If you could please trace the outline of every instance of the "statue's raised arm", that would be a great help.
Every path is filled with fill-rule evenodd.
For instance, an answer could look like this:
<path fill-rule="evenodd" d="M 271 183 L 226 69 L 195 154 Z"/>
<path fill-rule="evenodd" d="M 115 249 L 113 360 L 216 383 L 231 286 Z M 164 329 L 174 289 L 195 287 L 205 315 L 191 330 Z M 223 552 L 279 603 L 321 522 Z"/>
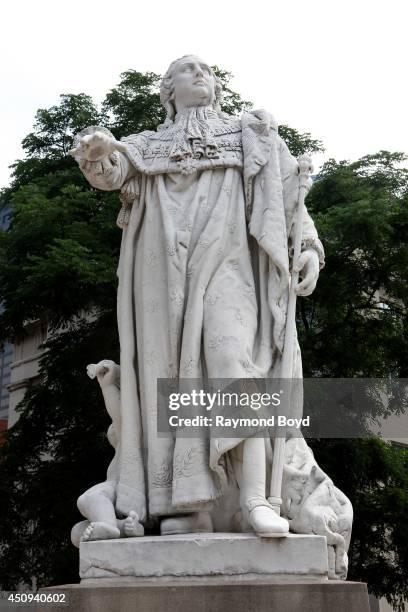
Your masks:
<path fill-rule="evenodd" d="M 75 159 L 78 163 L 84 175 L 92 186 L 96 188 L 110 191 L 120 189 L 126 181 L 133 176 L 135 172 L 126 155 L 127 145 L 120 141 L 116 140 L 112 133 L 102 126 L 92 126 L 83 130 L 75 136 L 73 149 L 69 152 Z"/>

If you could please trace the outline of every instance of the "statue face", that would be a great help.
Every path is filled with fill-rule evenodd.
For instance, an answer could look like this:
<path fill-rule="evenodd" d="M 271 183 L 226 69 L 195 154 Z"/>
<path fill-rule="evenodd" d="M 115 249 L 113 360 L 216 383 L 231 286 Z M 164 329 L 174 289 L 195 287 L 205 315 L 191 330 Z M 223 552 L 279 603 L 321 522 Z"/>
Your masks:
<path fill-rule="evenodd" d="M 172 76 L 174 101 L 177 108 L 211 104 L 215 98 L 215 80 L 212 72 L 210 68 L 205 62 L 194 56 L 188 56 L 177 63 Z"/>

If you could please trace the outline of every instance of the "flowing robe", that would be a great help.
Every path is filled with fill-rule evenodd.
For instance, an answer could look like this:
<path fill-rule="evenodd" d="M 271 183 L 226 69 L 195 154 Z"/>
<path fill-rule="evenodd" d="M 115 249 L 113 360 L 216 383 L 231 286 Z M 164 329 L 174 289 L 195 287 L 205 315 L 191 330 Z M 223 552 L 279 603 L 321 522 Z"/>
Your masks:
<path fill-rule="evenodd" d="M 277 125 L 269 114 L 262 112 L 250 113 L 240 118 L 219 116 L 205 108 L 198 117 L 199 123 L 207 132 L 204 137 L 208 153 L 197 160 L 183 151 L 183 129 L 194 133 L 196 118 L 178 116 L 173 124 L 157 132 L 146 132 L 123 139 L 129 147 L 126 154 L 116 152 L 102 164 L 89 164 L 84 173 L 93 186 L 106 190 L 120 189 L 123 206 L 119 219 L 123 234 L 118 273 L 118 320 L 121 354 L 121 430 L 119 454 L 119 476 L 116 505 L 119 515 L 136 509 L 141 519 L 209 508 L 212 501 L 220 497 L 228 477 L 228 452 L 239 443 L 240 439 L 220 439 L 210 440 L 157 437 L 157 378 L 201 378 L 204 368 L 209 378 L 277 377 L 279 373 L 283 342 L 289 278 L 289 264 L 294 215 L 299 189 L 296 162 L 277 133 Z M 322 264 L 324 255 L 313 221 L 305 210 L 302 248 L 315 248 Z M 294 377 L 302 377 L 299 346 L 294 337 Z M 201 146 L 200 135 L 193 134 L 191 146 Z"/>

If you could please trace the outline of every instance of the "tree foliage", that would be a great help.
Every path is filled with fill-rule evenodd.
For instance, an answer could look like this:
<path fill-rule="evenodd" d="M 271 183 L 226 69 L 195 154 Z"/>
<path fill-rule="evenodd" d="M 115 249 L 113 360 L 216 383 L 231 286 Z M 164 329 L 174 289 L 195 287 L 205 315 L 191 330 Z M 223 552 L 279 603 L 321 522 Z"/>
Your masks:
<path fill-rule="evenodd" d="M 74 135 L 86 126 L 101 123 L 101 116 L 91 98 L 84 94 L 61 94 L 60 103 L 48 109 L 39 109 L 35 115 L 34 130 L 23 139 L 22 146 L 26 156 L 24 160 L 18 160 L 12 165 L 13 171 L 13 182 L 10 190 L 5 190 L 5 195 L 8 196 L 20 187 L 35 180 L 43 179 L 49 174 L 75 168 L 73 159 L 69 157 L 68 153 L 72 146 Z M 71 174 L 71 180 L 75 180 Z"/>
<path fill-rule="evenodd" d="M 303 154 L 311 154 L 325 151 L 324 150 L 323 143 L 319 140 L 312 138 L 311 134 L 307 132 L 303 133 L 299 133 L 297 130 L 286 125 L 279 125 L 279 134 L 287 144 L 292 154 L 296 157 L 298 157 Z"/>
<path fill-rule="evenodd" d="M 336 378 L 360 377 L 367 378 L 407 377 L 408 331 L 408 248 L 405 237 L 408 229 L 408 175 L 403 154 L 381 151 L 352 163 L 331 160 L 325 164 L 308 197 L 308 206 L 325 247 L 326 263 L 316 290 L 310 297 L 298 301 L 298 326 L 305 376 L 320 376 Z M 370 591 L 379 597 L 384 596 L 397 608 L 401 609 L 402 601 L 408 599 L 408 531 L 403 517 L 408 511 L 408 451 L 377 439 L 344 440 L 314 440 L 311 444 L 318 461 L 353 503 L 354 517 L 349 578 L 368 582 Z M 397 413 L 403 407 L 396 401 L 394 408 Z"/>
<path fill-rule="evenodd" d="M 404 603 L 408 598 L 408 532 L 406 521 L 408 506 L 408 449 L 375 438 L 345 440 L 328 439 L 314 441 L 313 448 L 317 460 L 333 479 L 335 483 L 352 501 L 354 514 L 352 538 L 352 542 L 349 552 L 349 568 L 348 579 L 368 583 L 369 591 L 379 598 L 384 597 L 400 612 L 404 611 Z"/>
<path fill-rule="evenodd" d="M 2 502 L 0 513 L 0 540 L 5 548 L 0 556 L 0 572 L 3 588 L 15 588 L 19 583 L 30 584 L 34 575 L 38 585 L 77 582 L 77 551 L 70 542 L 70 528 L 78 519 L 76 504 L 79 489 L 85 489 L 106 478 L 106 466 L 110 461 L 112 453 L 105 435 L 109 422 L 106 412 L 101 405 L 97 386 L 85 376 L 86 364 L 103 358 L 107 351 L 117 360 L 117 339 L 115 334 L 106 335 L 108 329 L 114 329 L 114 317 L 102 317 L 93 323 L 80 320 L 71 324 L 69 329 L 48 341 L 40 370 L 40 383 L 30 387 L 20 407 L 20 418 L 8 432 L 6 444 L 2 448 L 0 495 Z"/>
<path fill-rule="evenodd" d="M 90 124 L 106 125 L 117 137 L 157 127 L 165 119 L 159 98 L 159 75 L 130 70 L 122 73 L 120 83 L 108 93 L 99 110 L 86 94 L 63 94 L 58 105 L 37 111 L 33 131 L 23 140 L 25 158 L 14 163 L 12 185 L 2 193 L 15 211 L 11 230 L 0 233 L 0 300 L 5 307 L 0 317 L 1 339 L 23 335 L 26 321 L 46 317 L 52 331 L 41 360 L 39 382 L 30 388 L 19 408 L 20 418 L 7 434 L 7 440 L 0 450 L 0 574 L 3 588 L 15 588 L 21 581 L 28 584 L 35 575 L 40 585 L 77 582 L 77 552 L 68 540 L 71 527 L 80 517 L 75 508 L 76 497 L 92 484 L 104 478 L 110 450 L 105 438 L 108 421 L 99 389 L 85 375 L 86 364 L 107 357 L 117 359 L 118 343 L 116 328 L 116 269 L 121 235 L 114 223 L 118 208 L 117 195 L 91 189 L 69 155 L 75 133 Z M 298 326 L 306 375 L 336 377 L 406 375 L 407 333 L 407 285 L 408 251 L 406 246 L 408 181 L 401 154 L 382 151 L 353 163 L 330 160 L 323 168 L 310 193 L 307 203 L 326 249 L 326 266 L 314 295 L 299 301 Z M 319 440 L 312 443 L 319 463 L 353 502 L 355 513 L 354 533 L 350 555 L 350 578 L 367 581 L 372 592 L 392 598 L 395 605 L 406 596 L 408 535 L 404 519 L 408 509 L 407 478 L 407 453 L 376 439 L 370 440 Z M 279 130 L 294 155 L 322 151 L 322 143 L 285 125 Z M 223 111 L 239 114 L 252 106 L 229 87 L 230 73 L 214 67 L 224 87 Z M 91 311 L 93 318 L 83 318 Z"/>
<path fill-rule="evenodd" d="M 309 299 L 300 301 L 300 319 L 302 334 L 302 343 L 306 375 L 317 374 L 330 377 L 387 377 L 390 373 L 401 378 L 407 377 L 408 321 L 408 288 L 407 284 L 408 248 L 405 237 L 408 229 L 408 171 L 402 164 L 405 159 L 403 154 L 382 151 L 375 155 L 367 156 L 353 163 L 329 161 L 323 168 L 308 197 L 308 205 L 325 246 L 326 256 L 326 267 L 321 275 L 317 289 Z M 330 337 L 330 348 L 326 342 Z"/>

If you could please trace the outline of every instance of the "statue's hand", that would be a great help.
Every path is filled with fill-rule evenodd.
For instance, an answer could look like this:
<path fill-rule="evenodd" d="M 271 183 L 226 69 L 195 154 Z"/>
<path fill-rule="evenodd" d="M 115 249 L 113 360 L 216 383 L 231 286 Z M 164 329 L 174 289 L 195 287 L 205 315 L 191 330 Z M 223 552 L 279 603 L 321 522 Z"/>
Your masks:
<path fill-rule="evenodd" d="M 118 381 L 119 377 L 119 366 L 114 362 L 110 360 L 105 360 L 101 362 L 102 367 L 97 374 L 97 379 L 101 387 L 114 384 Z"/>
<path fill-rule="evenodd" d="M 296 290 L 297 295 L 302 296 L 309 296 L 315 289 L 319 274 L 319 258 L 317 252 L 313 249 L 307 249 L 301 253 L 298 259 L 295 263 L 293 267 L 294 270 L 300 272 L 303 280 L 297 285 Z"/>
<path fill-rule="evenodd" d="M 69 151 L 69 154 L 75 157 L 78 157 L 84 160 L 95 162 L 96 161 L 100 161 L 108 156 L 115 151 L 126 151 L 127 149 L 125 144 L 106 134 L 101 131 L 95 131 L 94 133 L 85 135 L 80 138 L 75 148 Z"/>
<path fill-rule="evenodd" d="M 110 360 L 103 360 L 96 364 L 92 364 L 88 365 L 87 370 L 88 375 L 91 379 L 96 377 L 101 387 L 105 387 L 109 385 L 113 385 L 118 383 L 120 379 L 120 368 L 114 361 Z"/>

